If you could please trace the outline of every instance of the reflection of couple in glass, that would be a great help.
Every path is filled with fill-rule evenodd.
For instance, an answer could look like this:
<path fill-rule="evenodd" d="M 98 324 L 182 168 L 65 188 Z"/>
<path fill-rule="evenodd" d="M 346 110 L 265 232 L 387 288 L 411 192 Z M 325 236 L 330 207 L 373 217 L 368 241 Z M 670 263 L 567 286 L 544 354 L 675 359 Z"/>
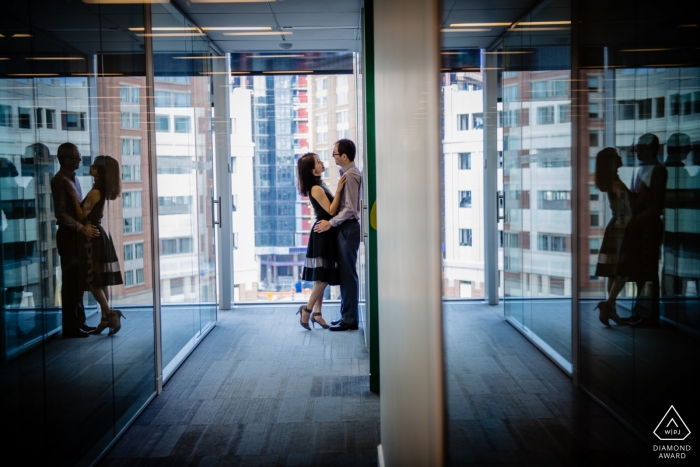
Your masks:
<path fill-rule="evenodd" d="M 63 332 L 66 337 L 86 337 L 90 334 L 99 334 L 109 326 L 109 335 L 115 334 L 121 327 L 122 312 L 109 307 L 109 285 L 123 284 L 117 257 L 111 237 L 101 225 L 106 200 L 115 200 L 121 193 L 118 161 L 109 156 L 98 156 L 90 167 L 90 174 L 94 179 L 94 185 L 81 203 L 82 192 L 74 170 L 80 167 L 81 155 L 76 146 L 70 143 L 64 143 L 59 147 L 57 155 L 61 168 L 51 181 L 51 185 L 58 228 L 57 237 L 57 247 L 61 261 L 62 277 L 62 300 Z M 90 290 L 101 308 L 101 322 L 96 328 L 86 325 L 82 297 L 85 290 Z"/>
<path fill-rule="evenodd" d="M 358 279 L 356 264 L 360 240 L 359 220 L 360 216 L 360 197 L 362 181 L 361 174 L 354 163 L 356 152 L 355 144 L 347 139 L 341 139 L 333 146 L 333 160 L 340 166 L 341 178 L 334 196 L 322 181 L 321 176 L 326 169 L 323 163 L 315 153 L 307 153 L 300 157 L 297 163 L 298 185 L 301 195 L 309 197 L 316 219 L 310 233 L 302 278 L 307 281 L 314 281 L 314 287 L 307 303 L 299 308 L 301 326 L 310 330 L 309 321 L 320 324 L 324 329 L 335 331 L 358 330 Z M 340 285 L 341 297 L 341 319 L 332 322 L 332 328 L 322 319 L 322 305 L 324 289 L 329 285 Z"/>
<path fill-rule="evenodd" d="M 599 152 L 596 157 L 595 185 L 600 191 L 607 193 L 612 217 L 605 230 L 595 274 L 600 277 L 608 277 L 608 299 L 598 303 L 599 320 L 608 327 L 611 319 L 618 325 L 627 324 L 634 326 L 659 326 L 659 285 L 658 264 L 664 228 L 662 218 L 668 170 L 658 162 L 659 139 L 654 135 L 648 133 L 641 136 L 633 150 L 640 162 L 631 189 L 627 188 L 616 173 L 623 161 L 614 148 L 607 148 Z M 619 318 L 616 308 L 616 299 L 628 281 L 636 282 L 637 292 L 633 314 L 626 318 Z M 644 285 L 651 281 L 651 302 L 648 309 L 642 305 L 644 298 Z"/>

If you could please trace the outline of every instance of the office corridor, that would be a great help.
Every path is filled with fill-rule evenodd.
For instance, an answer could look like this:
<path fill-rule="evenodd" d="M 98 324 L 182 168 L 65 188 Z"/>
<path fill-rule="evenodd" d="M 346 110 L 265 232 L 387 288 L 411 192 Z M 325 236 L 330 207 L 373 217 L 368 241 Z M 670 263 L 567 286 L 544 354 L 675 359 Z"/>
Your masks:
<path fill-rule="evenodd" d="M 317 328 L 310 333 L 299 326 L 294 306 L 272 307 L 240 307 L 231 312 L 220 312 L 218 325 L 185 362 L 165 386 L 163 394 L 156 398 L 103 460 L 100 466 L 145 465 L 201 465 L 376 466 L 380 431 L 379 396 L 368 391 L 368 358 L 362 332 L 333 333 Z M 448 392 L 448 458 L 453 465 L 581 465 L 626 464 L 637 458 L 649 460 L 647 447 L 571 383 L 568 378 L 503 319 L 502 308 L 473 303 L 461 304 L 447 303 L 445 309 L 446 376 Z M 336 319 L 337 307 L 326 307 L 326 320 Z"/>

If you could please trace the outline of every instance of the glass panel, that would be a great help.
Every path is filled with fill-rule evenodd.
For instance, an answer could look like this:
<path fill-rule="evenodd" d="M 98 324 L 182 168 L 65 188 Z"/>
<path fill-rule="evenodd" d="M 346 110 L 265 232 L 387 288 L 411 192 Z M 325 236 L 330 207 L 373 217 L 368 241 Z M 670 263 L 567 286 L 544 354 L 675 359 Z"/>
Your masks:
<path fill-rule="evenodd" d="M 125 286 L 126 244 L 123 232 L 123 202 L 119 199 L 122 167 L 143 165 L 138 152 L 124 150 L 122 139 L 146 139 L 140 116 L 146 112 L 132 96 L 131 104 L 122 102 L 121 84 L 129 84 L 128 91 L 139 94 L 145 85 L 142 40 L 127 32 L 126 28 L 143 26 L 142 5 L 96 6 L 74 1 L 59 6 L 46 0 L 3 5 L 3 19 L 28 35 L 0 41 L 0 142 L 0 208 L 3 216 L 0 237 L 3 270 L 0 285 L 2 309 L 2 364 L 0 374 L 4 388 L 0 410 L 13 425 L 5 439 L 30 464 L 90 465 L 155 391 L 154 372 L 152 285 L 149 274 L 141 275 L 140 287 Z M 132 65 L 115 78 L 113 52 Z M 112 34 L 109 55 L 100 51 L 101 35 Z M 149 233 L 142 230 L 151 223 L 147 217 L 144 223 L 129 222 L 130 227 L 139 227 L 141 244 Z M 128 187 L 148 195 L 148 182 Z M 98 325 L 103 328 L 100 335 L 88 335 L 85 331 Z M 120 31 L 106 31 L 104 24 L 122 24 Z M 129 318 L 128 323 L 115 317 L 116 309 Z M 60 11 L 60 28 L 54 27 Z M 139 235 L 132 235 L 129 242 L 136 242 Z M 84 235 L 96 231 L 99 236 Z"/>
<path fill-rule="evenodd" d="M 505 217 L 503 237 L 503 260 L 505 315 L 565 370 L 572 372 L 571 314 L 572 270 L 571 253 L 572 205 L 570 95 L 569 28 L 542 28 L 522 26 L 508 33 L 503 43 L 502 99 L 504 122 L 502 142 L 503 154 L 503 184 L 505 195 Z M 567 2 L 555 1 L 525 20 L 525 24 L 549 20 L 568 21 L 570 14 Z M 589 115 L 598 115 L 598 105 L 588 108 Z"/>
<path fill-rule="evenodd" d="M 208 42 L 199 37 L 163 35 L 154 34 L 156 139 L 161 279 L 163 373 L 166 380 L 196 343 L 202 332 L 216 321 L 216 279 L 213 216 L 218 216 L 212 206 L 213 194 L 212 106 L 210 97 L 211 77 L 211 62 Z M 184 17 L 172 14 L 161 5 L 153 5 L 153 27 L 186 27 Z M 134 270 L 134 280 L 138 281 L 143 272 Z M 183 51 L 188 51 L 184 56 L 199 57 L 203 59 L 182 59 Z"/>

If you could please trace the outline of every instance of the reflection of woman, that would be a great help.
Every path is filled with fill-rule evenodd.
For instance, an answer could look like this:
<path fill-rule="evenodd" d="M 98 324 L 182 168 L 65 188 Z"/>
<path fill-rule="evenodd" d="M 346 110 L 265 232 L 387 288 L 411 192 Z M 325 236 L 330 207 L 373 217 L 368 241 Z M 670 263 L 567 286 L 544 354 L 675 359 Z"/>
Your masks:
<path fill-rule="evenodd" d="M 100 306 L 102 318 L 100 323 L 92 333 L 97 334 L 101 333 L 106 327 L 110 327 L 109 335 L 117 334 L 121 327 L 122 311 L 109 308 L 109 293 L 108 286 L 123 284 L 119 266 L 117 255 L 110 235 L 106 233 L 101 224 L 106 200 L 115 200 L 120 194 L 121 188 L 118 162 L 110 156 L 97 156 L 90 168 L 90 174 L 94 179 L 94 184 L 81 204 L 72 189 L 68 190 L 73 196 L 78 220 L 85 219 L 100 231 L 100 235 L 94 238 L 83 237 L 84 245 L 80 248 L 79 255 L 80 260 L 78 278 L 91 292 Z"/>
<path fill-rule="evenodd" d="M 326 186 L 321 180 L 321 175 L 326 169 L 316 154 L 307 152 L 298 161 L 297 166 L 299 191 L 304 196 L 308 196 L 316 216 L 316 221 L 312 227 L 310 233 L 302 279 L 308 281 L 314 281 L 314 287 L 307 304 L 300 307 L 297 314 L 301 314 L 299 323 L 306 329 L 310 329 L 308 322 L 318 323 L 326 330 L 329 326 L 322 318 L 322 308 L 323 292 L 328 284 L 335 285 L 339 284 L 339 274 L 337 260 L 336 234 L 333 229 L 320 233 L 314 232 L 313 227 L 321 220 L 329 220 L 336 214 L 345 180 L 344 175 L 340 180 L 334 197 Z"/>
<path fill-rule="evenodd" d="M 599 319 L 604 325 L 609 326 L 609 319 L 613 319 L 618 324 L 623 324 L 616 312 L 616 298 L 626 283 L 626 277 L 618 276 L 618 267 L 620 263 L 620 253 L 626 227 L 632 215 L 630 204 L 631 192 L 619 178 L 616 170 L 622 166 L 622 161 L 616 150 L 612 148 L 605 148 L 596 155 L 595 185 L 602 192 L 607 193 L 612 216 L 605 229 L 603 241 L 600 247 L 598 260 L 595 275 L 601 277 L 608 277 L 608 299 L 599 303 L 595 308 L 600 310 Z"/>

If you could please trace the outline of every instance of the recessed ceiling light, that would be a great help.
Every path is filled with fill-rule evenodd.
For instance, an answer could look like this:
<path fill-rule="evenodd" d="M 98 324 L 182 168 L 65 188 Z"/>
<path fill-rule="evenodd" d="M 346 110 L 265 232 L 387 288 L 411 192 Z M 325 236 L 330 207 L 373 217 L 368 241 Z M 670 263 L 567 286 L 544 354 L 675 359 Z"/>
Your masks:
<path fill-rule="evenodd" d="M 462 28 L 458 29 L 441 29 L 441 32 L 487 32 L 491 30 L 491 28 Z"/>
<path fill-rule="evenodd" d="M 492 23 L 462 23 L 450 24 L 450 27 L 505 27 L 509 26 L 513 23 L 507 22 L 496 22 Z"/>
<path fill-rule="evenodd" d="M 85 60 L 85 58 L 81 57 L 26 57 L 25 60 L 29 60 L 50 61 L 74 61 Z"/>
<path fill-rule="evenodd" d="M 259 27 L 202 27 L 202 30 L 207 31 L 268 31 L 273 29 L 268 26 L 265 27 L 261 26 Z"/>
<path fill-rule="evenodd" d="M 269 32 L 263 31 L 252 31 L 250 32 L 231 32 L 222 34 L 225 36 L 247 36 L 270 35 L 278 35 L 282 34 L 287 35 L 292 35 L 292 32 L 282 31 L 273 31 Z"/>
<path fill-rule="evenodd" d="M 298 58 L 305 57 L 305 55 L 303 54 L 290 54 L 286 55 L 249 55 L 245 57 L 248 58 L 259 59 L 272 58 Z"/>

